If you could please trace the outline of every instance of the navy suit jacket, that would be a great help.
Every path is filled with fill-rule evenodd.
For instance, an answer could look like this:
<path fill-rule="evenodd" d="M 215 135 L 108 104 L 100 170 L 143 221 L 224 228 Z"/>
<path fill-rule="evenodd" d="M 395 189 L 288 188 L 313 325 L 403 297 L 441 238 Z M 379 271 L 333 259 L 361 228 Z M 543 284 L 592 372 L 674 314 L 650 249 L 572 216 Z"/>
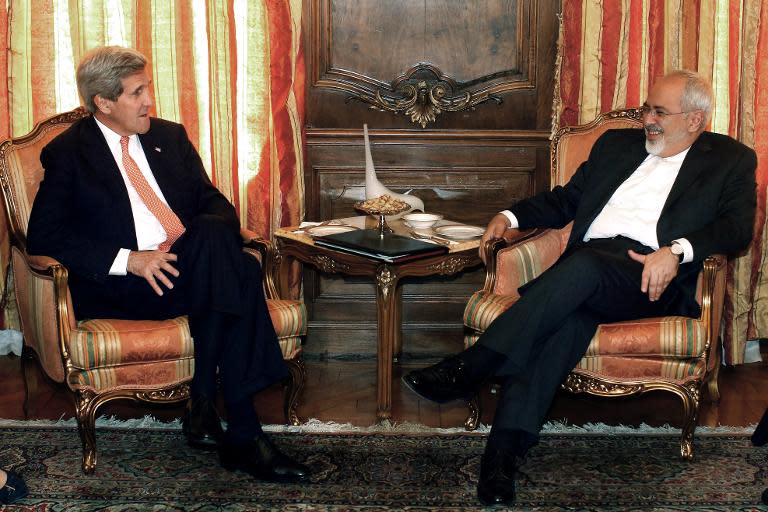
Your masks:
<path fill-rule="evenodd" d="M 695 293 L 696 277 L 706 256 L 717 253 L 732 254 L 745 249 L 752 238 L 756 203 L 756 156 L 753 150 L 729 137 L 704 131 L 694 143 L 685 158 L 661 213 L 657 226 L 658 243 L 663 246 L 678 238 L 686 238 L 694 249 L 694 262 L 682 265 L 672 285 L 677 286 L 692 300 Z M 643 129 L 609 130 L 597 140 L 587 161 L 580 166 L 568 183 L 512 205 L 509 209 L 518 219 L 520 228 L 543 227 L 560 228 L 574 221 L 568 244 L 569 248 L 581 241 L 592 223 L 616 190 L 637 168 L 647 156 Z"/>
<path fill-rule="evenodd" d="M 128 194 L 122 176 L 102 134 L 93 117 L 89 116 L 78 121 L 51 141 L 42 151 L 41 160 L 45 173 L 33 205 L 28 227 L 27 248 L 28 253 L 52 256 L 70 270 L 70 285 L 81 279 L 103 283 L 108 280 L 108 272 L 120 248 L 137 250 L 135 227 Z M 185 226 L 199 214 L 219 215 L 234 231 L 239 231 L 239 222 L 233 206 L 210 182 L 197 152 L 189 140 L 182 125 L 153 117 L 147 134 L 138 135 L 148 163 L 166 200 Z"/>

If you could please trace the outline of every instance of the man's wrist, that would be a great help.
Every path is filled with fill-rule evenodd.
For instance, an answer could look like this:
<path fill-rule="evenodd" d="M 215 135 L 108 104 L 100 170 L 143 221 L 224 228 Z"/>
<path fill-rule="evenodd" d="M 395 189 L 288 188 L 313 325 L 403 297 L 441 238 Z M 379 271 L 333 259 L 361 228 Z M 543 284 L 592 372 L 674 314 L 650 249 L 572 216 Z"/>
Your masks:
<path fill-rule="evenodd" d="M 678 258 L 678 262 L 682 264 L 684 257 L 684 247 L 678 243 L 673 241 L 668 247 L 672 255 Z"/>

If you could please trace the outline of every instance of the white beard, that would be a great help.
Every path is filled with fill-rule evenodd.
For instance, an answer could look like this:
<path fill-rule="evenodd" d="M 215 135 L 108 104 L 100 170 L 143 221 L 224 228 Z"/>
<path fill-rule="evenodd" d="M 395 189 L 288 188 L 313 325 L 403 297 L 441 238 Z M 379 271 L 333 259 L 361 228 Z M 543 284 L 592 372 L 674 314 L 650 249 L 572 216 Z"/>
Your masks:
<path fill-rule="evenodd" d="M 658 156 L 664 150 L 666 145 L 663 137 L 662 137 L 654 141 L 648 140 L 646 137 L 645 145 L 646 151 L 650 154 Z"/>

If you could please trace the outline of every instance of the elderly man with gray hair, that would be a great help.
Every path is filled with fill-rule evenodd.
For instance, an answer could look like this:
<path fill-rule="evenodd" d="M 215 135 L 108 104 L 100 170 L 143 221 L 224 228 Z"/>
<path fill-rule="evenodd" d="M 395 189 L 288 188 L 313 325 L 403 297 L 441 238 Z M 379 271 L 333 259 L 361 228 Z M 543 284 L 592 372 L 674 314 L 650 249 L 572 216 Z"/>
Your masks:
<path fill-rule="evenodd" d="M 756 200 L 756 152 L 728 137 L 705 131 L 713 110 L 711 86 L 695 73 L 679 70 L 657 80 L 642 107 L 644 129 L 609 130 L 595 142 L 589 157 L 566 184 L 519 202 L 494 217 L 488 225 L 482 241 L 499 238 L 508 228 L 561 227 L 574 222 L 567 248 L 556 264 L 520 289 L 521 298 L 490 325 L 474 346 L 435 365 L 403 376 L 406 384 L 421 396 L 439 403 L 471 396 L 492 376 L 502 380 L 502 388 L 488 441 L 481 463 L 477 493 L 482 504 L 512 504 L 515 499 L 514 477 L 519 460 L 538 440 L 538 434 L 559 384 L 583 357 L 599 323 L 668 315 L 699 316 L 700 310 L 695 297 L 697 277 L 704 259 L 712 253 L 734 254 L 746 248 L 752 237 Z"/>
<path fill-rule="evenodd" d="M 45 173 L 30 216 L 27 245 L 29 253 L 50 255 L 68 267 L 73 306 L 78 318 L 167 319 L 187 314 L 194 343 L 195 371 L 191 386 L 191 399 L 183 425 L 190 446 L 219 451 L 222 467 L 233 470 L 243 470 L 262 480 L 281 482 L 303 482 L 309 480 L 309 469 L 282 453 L 262 430 L 253 403 L 253 394 L 288 375 L 263 295 L 261 267 L 256 260 L 242 252 L 239 220 L 231 203 L 211 184 L 197 152 L 180 124 L 150 117 L 153 100 L 145 57 L 135 50 L 115 46 L 95 48 L 84 56 L 77 69 L 78 90 L 87 109 L 94 114 L 76 122 L 42 149 L 41 158 Z M 219 376 L 228 422 L 227 432 L 223 430 L 214 404 Z"/>

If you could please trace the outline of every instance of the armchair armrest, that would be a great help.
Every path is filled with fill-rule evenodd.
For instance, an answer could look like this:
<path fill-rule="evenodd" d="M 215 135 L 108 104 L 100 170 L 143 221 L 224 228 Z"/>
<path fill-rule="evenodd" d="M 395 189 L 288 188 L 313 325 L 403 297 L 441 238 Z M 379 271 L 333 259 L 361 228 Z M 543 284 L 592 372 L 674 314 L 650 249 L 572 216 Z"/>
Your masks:
<path fill-rule="evenodd" d="M 274 245 L 271 241 L 265 239 L 253 232 L 242 227 L 241 233 L 244 243 L 245 250 L 252 253 L 259 260 L 262 266 L 265 294 L 267 299 L 280 299 L 276 284 L 276 253 Z"/>
<path fill-rule="evenodd" d="M 570 233 L 571 225 L 561 229 L 536 229 L 525 231 L 516 231 L 511 244 L 505 247 L 503 241 L 498 248 L 494 246 L 495 252 L 492 259 L 486 260 L 487 264 L 486 280 L 484 290 L 498 295 L 506 295 L 517 296 L 517 289 L 521 286 L 539 275 L 557 261 L 565 247 Z"/>
<path fill-rule="evenodd" d="M 708 340 L 707 348 L 709 352 L 708 363 L 709 368 L 719 363 L 718 335 L 721 321 L 725 294 L 727 259 L 724 254 L 716 254 L 708 256 L 704 261 L 699 281 L 700 288 L 701 319 L 707 326 L 707 332 L 711 333 L 712 339 Z"/>
<path fill-rule="evenodd" d="M 542 231 L 538 229 L 523 230 L 515 229 L 508 229 L 500 239 L 490 240 L 486 241 L 482 246 L 482 250 L 486 267 L 486 276 L 484 286 L 484 290 L 489 292 L 493 290 L 496 282 L 496 274 L 497 256 L 499 251 L 511 245 L 524 242 Z"/>
<path fill-rule="evenodd" d="M 53 275 L 53 267 L 60 266 L 58 267 L 63 267 L 63 265 L 55 259 L 51 257 L 42 255 L 30 255 L 25 253 L 25 257 L 27 262 L 31 268 L 47 275 Z"/>
<path fill-rule="evenodd" d="M 25 343 L 35 351 L 46 374 L 57 382 L 63 382 L 71 369 L 68 351 L 70 331 L 76 327 L 76 321 L 68 288 L 68 272 L 65 266 L 53 258 L 40 255 L 29 255 L 20 248 L 13 246 L 11 258 L 14 275 L 16 297 Z"/>

